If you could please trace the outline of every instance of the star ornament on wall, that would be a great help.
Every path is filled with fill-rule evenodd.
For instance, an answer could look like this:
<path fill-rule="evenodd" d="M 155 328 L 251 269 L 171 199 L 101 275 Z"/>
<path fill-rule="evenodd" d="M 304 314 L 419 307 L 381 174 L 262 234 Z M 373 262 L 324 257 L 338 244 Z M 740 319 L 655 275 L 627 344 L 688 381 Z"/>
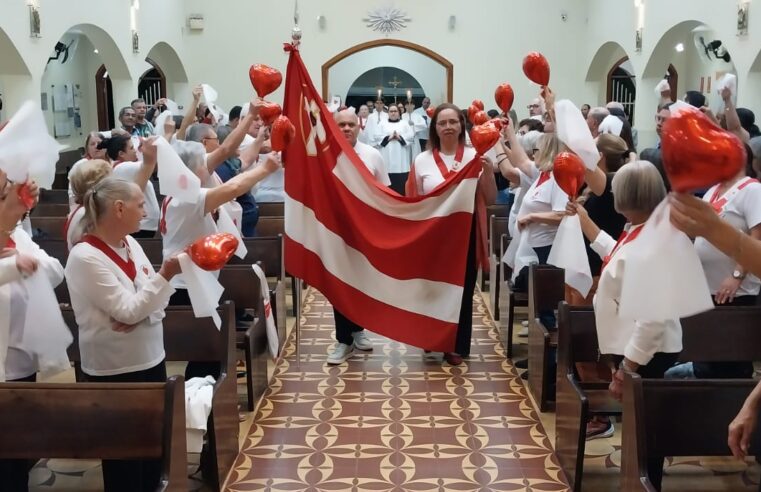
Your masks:
<path fill-rule="evenodd" d="M 411 18 L 407 17 L 405 12 L 397 8 L 391 7 L 381 7 L 368 12 L 368 16 L 362 20 L 367 23 L 367 27 L 371 28 L 375 31 L 381 32 L 387 35 L 390 33 L 400 31 L 407 27 L 407 23 L 411 22 Z"/>

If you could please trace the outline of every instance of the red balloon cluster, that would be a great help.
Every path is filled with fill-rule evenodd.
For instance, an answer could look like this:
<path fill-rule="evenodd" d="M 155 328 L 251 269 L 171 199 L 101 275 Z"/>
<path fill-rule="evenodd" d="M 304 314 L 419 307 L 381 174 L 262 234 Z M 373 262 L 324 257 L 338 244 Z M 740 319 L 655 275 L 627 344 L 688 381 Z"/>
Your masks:
<path fill-rule="evenodd" d="M 430 106 L 426 109 L 426 113 L 429 118 L 433 118 L 436 108 L 434 106 Z"/>
<path fill-rule="evenodd" d="M 259 108 L 259 115 L 262 119 L 265 125 L 268 126 L 272 125 L 276 118 L 282 114 L 282 109 L 279 104 L 267 101 L 262 101 L 262 104 Z"/>
<path fill-rule="evenodd" d="M 506 83 L 501 83 L 495 91 L 495 101 L 499 108 L 506 114 L 510 111 L 514 102 L 514 92 L 510 84 Z"/>
<path fill-rule="evenodd" d="M 500 130 L 494 120 L 490 120 L 486 122 L 473 127 L 470 132 L 470 136 L 471 142 L 479 155 L 483 155 L 497 143 L 500 137 Z"/>
<path fill-rule="evenodd" d="M 275 91 L 282 84 L 282 75 L 278 70 L 263 64 L 255 64 L 250 67 L 249 74 L 250 80 L 259 97 L 262 98 Z"/>
<path fill-rule="evenodd" d="M 272 150 L 279 152 L 285 150 L 295 136 L 295 127 L 286 116 L 281 115 L 277 117 L 272 125 L 271 136 L 271 144 Z"/>
<path fill-rule="evenodd" d="M 715 184 L 732 178 L 737 175 L 746 164 L 746 151 L 742 142 L 734 135 L 718 127 L 701 112 L 695 109 L 686 109 L 679 111 L 665 122 L 663 127 L 661 145 L 664 168 L 673 189 L 679 192 L 689 192 L 707 188 Z"/>
<path fill-rule="evenodd" d="M 238 246 L 238 239 L 230 233 L 216 233 L 202 238 L 196 241 L 187 247 L 186 251 L 193 262 L 203 270 L 212 271 L 220 270 L 228 261 L 235 252 Z"/>
<path fill-rule="evenodd" d="M 547 86 L 550 78 L 550 68 L 548 62 L 544 56 L 538 52 L 531 52 L 523 59 L 523 70 L 525 75 L 532 81 L 542 86 Z"/>
<path fill-rule="evenodd" d="M 556 156 L 553 166 L 553 175 L 560 188 L 568 195 L 570 200 L 575 200 L 584 182 L 585 168 L 583 161 L 575 154 L 571 152 L 561 152 Z"/>

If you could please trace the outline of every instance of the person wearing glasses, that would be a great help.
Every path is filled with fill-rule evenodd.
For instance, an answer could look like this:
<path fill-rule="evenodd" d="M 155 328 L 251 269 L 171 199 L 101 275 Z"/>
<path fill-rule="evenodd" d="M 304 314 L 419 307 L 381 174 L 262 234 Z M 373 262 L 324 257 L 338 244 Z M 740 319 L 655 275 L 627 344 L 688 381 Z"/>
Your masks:
<path fill-rule="evenodd" d="M 663 127 L 666 121 L 670 118 L 671 114 L 670 108 L 673 102 L 668 101 L 659 105 L 655 116 L 656 128 L 656 133 L 659 139 L 655 148 L 648 148 L 643 150 L 640 155 L 640 160 L 646 160 L 654 164 L 660 173 L 666 187 L 667 191 L 671 190 L 670 184 L 663 165 L 661 147 L 661 140 Z"/>
<path fill-rule="evenodd" d="M 545 111 L 544 104 L 541 98 L 537 98 L 532 100 L 530 104 L 526 107 L 529 111 L 529 117 L 539 117 L 536 119 L 542 118 Z"/>
<path fill-rule="evenodd" d="M 413 164 L 407 184 L 407 196 L 417 196 L 429 194 L 450 175 L 459 171 L 476 157 L 476 150 L 465 145 L 465 118 L 459 108 L 452 104 L 446 103 L 438 105 L 431 119 L 427 150 L 418 155 Z M 476 245 L 476 222 L 478 214 L 474 214 L 470 236 L 462 301 L 454 351 L 444 354 L 444 360 L 451 365 L 460 365 L 464 357 L 468 357 L 470 352 L 472 329 L 472 302 L 478 267 Z M 497 192 L 494 171 L 494 165 L 488 157 L 481 157 L 482 171 L 479 178 L 475 198 L 489 205 L 495 203 Z"/>

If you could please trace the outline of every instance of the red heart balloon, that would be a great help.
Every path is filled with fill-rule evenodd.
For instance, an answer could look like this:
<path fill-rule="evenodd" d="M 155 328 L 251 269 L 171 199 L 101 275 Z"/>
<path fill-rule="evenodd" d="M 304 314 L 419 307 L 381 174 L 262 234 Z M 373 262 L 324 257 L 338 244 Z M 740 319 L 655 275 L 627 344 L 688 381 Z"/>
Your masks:
<path fill-rule="evenodd" d="M 436 108 L 432 106 L 429 106 L 426 110 L 426 114 L 427 114 L 429 118 L 433 118 L 434 113 Z"/>
<path fill-rule="evenodd" d="M 35 204 L 37 200 L 37 196 L 32 194 L 30 191 L 28 183 L 24 183 L 17 189 L 17 194 L 21 202 L 27 210 L 30 210 Z"/>
<path fill-rule="evenodd" d="M 259 115 L 262 119 L 265 125 L 268 126 L 272 124 L 278 116 L 282 115 L 282 109 L 279 104 L 267 101 L 262 101 L 262 104 L 259 108 Z"/>
<path fill-rule="evenodd" d="M 746 165 L 746 150 L 741 141 L 734 135 L 718 127 L 701 112 L 696 109 L 686 109 L 679 111 L 665 122 L 663 127 L 661 145 L 664 168 L 673 189 L 679 192 L 689 192 L 710 187 L 715 184 L 735 177 Z"/>
<path fill-rule="evenodd" d="M 467 112 L 468 116 L 468 120 L 472 123 L 475 115 L 480 109 L 476 106 L 471 104 L 468 108 Z"/>
<path fill-rule="evenodd" d="M 510 84 L 504 83 L 499 85 L 495 91 L 495 101 L 500 109 L 506 114 L 509 112 L 512 107 L 514 100 L 514 92 Z"/>
<path fill-rule="evenodd" d="M 263 98 L 277 89 L 282 82 L 282 75 L 278 70 L 263 64 L 255 64 L 250 67 L 249 74 L 250 80 L 257 93 L 260 98 Z"/>
<path fill-rule="evenodd" d="M 500 131 L 492 121 L 487 121 L 487 122 L 473 127 L 471 130 L 470 135 L 471 142 L 479 155 L 483 155 L 496 144 L 500 137 Z"/>
<path fill-rule="evenodd" d="M 566 192 L 571 200 L 575 200 L 584 182 L 585 170 L 585 166 L 582 160 L 575 154 L 571 152 L 561 152 L 555 158 L 552 172 L 555 180 L 563 191 Z"/>
<path fill-rule="evenodd" d="M 230 233 L 215 233 L 199 239 L 190 245 L 186 250 L 192 261 L 203 270 L 212 271 L 220 270 L 235 252 L 238 246 L 238 239 Z"/>
<path fill-rule="evenodd" d="M 485 123 L 490 120 L 487 114 L 482 110 L 477 112 L 473 115 L 472 123 L 475 125 L 479 125 Z"/>
<path fill-rule="evenodd" d="M 479 109 L 477 110 L 484 110 L 485 107 L 483 101 L 479 99 L 474 99 L 471 104 L 474 106 L 475 106 Z"/>
<path fill-rule="evenodd" d="M 542 86 L 547 86 L 550 78 L 550 67 L 545 57 L 541 53 L 535 52 L 531 52 L 523 59 L 523 70 L 525 75 L 532 81 Z"/>
<path fill-rule="evenodd" d="M 283 151 L 290 143 L 295 136 L 295 127 L 287 117 L 281 115 L 276 118 L 272 126 L 271 135 L 271 146 L 273 151 Z"/>

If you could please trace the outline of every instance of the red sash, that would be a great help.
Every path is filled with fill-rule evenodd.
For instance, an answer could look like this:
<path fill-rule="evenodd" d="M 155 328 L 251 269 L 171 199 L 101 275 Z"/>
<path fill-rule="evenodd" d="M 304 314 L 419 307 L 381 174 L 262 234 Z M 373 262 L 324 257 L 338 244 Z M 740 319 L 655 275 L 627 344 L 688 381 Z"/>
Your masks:
<path fill-rule="evenodd" d="M 5 248 L 14 249 L 16 249 L 16 245 L 15 241 L 11 238 L 9 237 L 7 242 L 5 246 Z"/>
<path fill-rule="evenodd" d="M 452 171 L 448 169 L 442 158 L 438 149 L 433 149 L 432 154 L 435 162 L 444 179 L 446 179 Z M 455 155 L 455 163 L 454 168 L 457 168 L 460 163 L 461 165 L 464 154 L 464 145 L 459 145 Z"/>
<path fill-rule="evenodd" d="M 602 272 L 618 250 L 624 245 L 630 242 L 635 240 L 641 232 L 645 225 L 642 225 L 632 232 L 623 231 L 620 236 L 616 244 L 610 254 L 604 257 L 601 269 Z"/>
<path fill-rule="evenodd" d="M 551 175 L 551 171 L 542 171 L 539 176 L 537 184 L 535 188 L 539 187 L 550 179 Z"/>
<path fill-rule="evenodd" d="M 364 121 L 363 122 L 363 118 L 360 117 L 358 118 L 359 122 L 359 126 L 361 130 L 364 130 L 366 125 Z"/>
<path fill-rule="evenodd" d="M 735 194 L 750 184 L 758 181 L 753 178 L 748 178 L 738 185 L 740 186 L 734 186 L 720 197 L 719 196 L 719 187 L 717 187 L 710 199 L 711 206 L 713 207 L 717 214 L 720 214 L 729 201 L 734 198 Z"/>
<path fill-rule="evenodd" d="M 125 245 L 127 249 L 128 258 L 126 261 L 101 239 L 91 234 L 88 234 L 83 237 L 81 241 L 89 244 L 102 252 L 118 266 L 127 276 L 133 283 L 136 277 L 136 267 L 134 262 L 132 259 L 129 247 L 125 240 Z"/>
<path fill-rule="evenodd" d="M 68 240 L 68 232 L 73 218 L 76 214 L 82 207 L 82 205 L 78 205 L 75 209 L 69 216 L 66 221 L 63 228 L 63 236 L 64 240 Z"/>
<path fill-rule="evenodd" d="M 166 214 L 168 206 L 172 199 L 172 197 L 168 196 L 163 199 L 162 208 L 160 221 L 159 228 L 161 235 L 166 234 L 167 229 L 166 226 Z"/>

